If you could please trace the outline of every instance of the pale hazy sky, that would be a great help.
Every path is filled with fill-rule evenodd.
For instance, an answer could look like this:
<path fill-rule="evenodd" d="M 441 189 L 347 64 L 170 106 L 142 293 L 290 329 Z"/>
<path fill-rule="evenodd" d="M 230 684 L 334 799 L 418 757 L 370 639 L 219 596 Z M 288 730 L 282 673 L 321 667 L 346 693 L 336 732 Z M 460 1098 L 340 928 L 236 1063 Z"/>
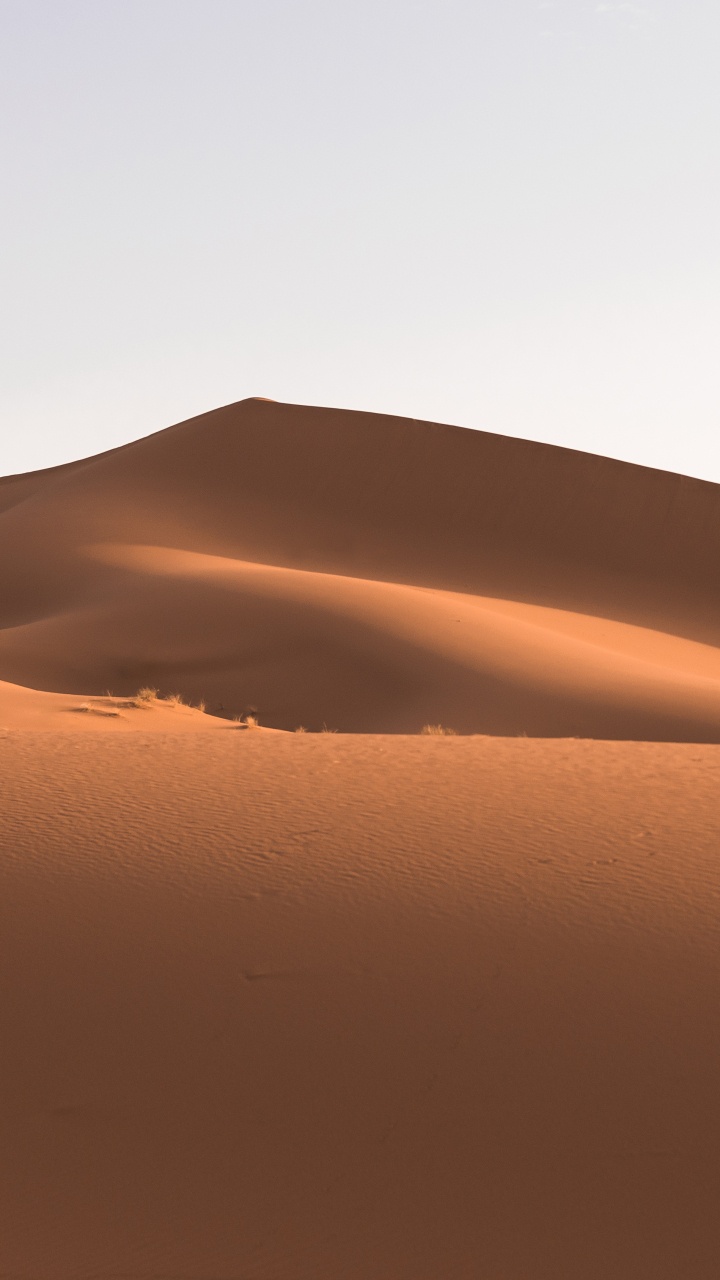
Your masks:
<path fill-rule="evenodd" d="M 1 284 L 0 474 L 29 469 L 95 453 L 246 395 L 403 414 L 547 441 L 720 480 L 720 4 L 715 0 L 199 0 L 0 0 Z"/>

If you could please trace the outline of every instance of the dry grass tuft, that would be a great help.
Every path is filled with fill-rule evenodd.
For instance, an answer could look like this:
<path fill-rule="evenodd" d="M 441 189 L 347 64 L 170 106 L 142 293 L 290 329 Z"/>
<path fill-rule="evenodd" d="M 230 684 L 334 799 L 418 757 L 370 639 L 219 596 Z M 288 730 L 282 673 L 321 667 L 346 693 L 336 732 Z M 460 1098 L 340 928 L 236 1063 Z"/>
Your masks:
<path fill-rule="evenodd" d="M 427 724 L 422 727 L 421 732 L 423 735 L 444 736 L 457 736 L 454 729 L 437 724 Z"/>
<path fill-rule="evenodd" d="M 233 717 L 233 722 L 237 724 L 239 727 L 249 729 L 255 729 L 259 728 L 259 721 L 255 716 L 249 715 L 237 716 Z"/>
<path fill-rule="evenodd" d="M 307 732 L 306 728 L 304 726 L 300 725 L 301 726 L 297 726 L 294 732 L 299 734 L 303 734 Z"/>
<path fill-rule="evenodd" d="M 144 686 L 138 690 L 132 702 L 136 706 L 148 706 L 157 700 L 158 696 L 158 688 Z"/>
<path fill-rule="evenodd" d="M 167 694 L 163 700 L 170 707 L 192 707 L 193 703 L 186 703 L 183 698 L 182 694 Z M 201 698 L 196 708 L 200 712 L 204 712 L 209 707 L 204 698 Z M 147 690 L 147 692 L 152 692 L 152 690 Z M 140 694 L 137 694 L 138 698 L 140 698 Z"/>

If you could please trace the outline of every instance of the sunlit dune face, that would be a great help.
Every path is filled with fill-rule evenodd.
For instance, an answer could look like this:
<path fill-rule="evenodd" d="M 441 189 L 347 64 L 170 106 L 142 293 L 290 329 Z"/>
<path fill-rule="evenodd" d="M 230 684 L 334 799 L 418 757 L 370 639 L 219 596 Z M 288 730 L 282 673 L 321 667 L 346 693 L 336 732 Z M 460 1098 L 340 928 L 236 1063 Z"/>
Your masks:
<path fill-rule="evenodd" d="M 612 620 L 511 601 L 254 563 L 173 548 L 103 544 L 85 549 L 89 556 L 148 578 L 173 579 L 192 594 L 192 584 L 201 584 L 229 597 L 250 598 L 295 611 L 302 608 L 315 610 L 320 628 L 324 616 L 351 628 L 356 623 L 414 651 L 430 653 L 456 669 L 472 672 L 486 679 L 507 681 L 550 697 L 560 692 L 638 710 L 694 716 L 699 724 L 720 726 L 720 651 L 710 646 Z"/>

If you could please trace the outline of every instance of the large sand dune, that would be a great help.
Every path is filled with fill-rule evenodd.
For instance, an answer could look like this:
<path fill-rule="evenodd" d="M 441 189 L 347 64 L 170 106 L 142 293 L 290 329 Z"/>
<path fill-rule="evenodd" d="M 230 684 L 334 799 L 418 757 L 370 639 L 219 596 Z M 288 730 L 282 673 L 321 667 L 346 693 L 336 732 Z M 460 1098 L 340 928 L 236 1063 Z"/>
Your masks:
<path fill-rule="evenodd" d="M 535 444 L 400 419 L 245 401 L 91 460 L 0 482 L 0 1280 L 715 1280 L 720 1273 L 720 608 L 720 489 L 713 485 Z M 420 735 L 423 723 L 450 725 L 466 736 Z M 324 725 L 347 732 L 291 734 L 281 730 Z M 262 727 L 233 720 L 258 709 Z"/>
<path fill-rule="evenodd" d="M 537 444 L 408 420 L 250 400 L 197 418 L 95 459 L 4 481 L 0 495 L 0 679 L 40 689 L 86 694 L 130 694 L 142 683 L 207 701 L 210 711 L 228 716 L 255 709 L 267 725 L 367 732 L 417 732 L 425 722 L 444 722 L 461 732 L 707 741 L 720 741 L 720 607 L 716 587 L 720 559 L 720 489 L 714 485 Z"/>

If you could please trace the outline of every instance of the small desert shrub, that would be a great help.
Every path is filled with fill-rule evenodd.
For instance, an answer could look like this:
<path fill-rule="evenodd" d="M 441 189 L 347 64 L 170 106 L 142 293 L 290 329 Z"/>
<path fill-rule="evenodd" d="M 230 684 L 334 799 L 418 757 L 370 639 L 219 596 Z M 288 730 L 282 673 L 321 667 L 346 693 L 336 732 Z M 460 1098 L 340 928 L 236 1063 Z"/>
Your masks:
<path fill-rule="evenodd" d="M 256 716 L 250 715 L 246 715 L 242 723 L 249 729 L 255 729 L 259 727 L 259 722 Z"/>
<path fill-rule="evenodd" d="M 201 713 L 205 713 L 206 709 L 206 703 L 204 699 L 202 699 L 197 703 L 197 708 Z"/>
<path fill-rule="evenodd" d="M 300 725 L 301 726 L 297 726 L 294 732 L 299 734 L 303 734 L 307 732 L 306 728 L 304 726 Z"/>
<path fill-rule="evenodd" d="M 456 736 L 456 732 L 454 729 L 437 724 L 427 724 L 422 727 L 421 733 L 424 735 L 443 736 Z"/>
<path fill-rule="evenodd" d="M 173 707 L 183 705 L 183 699 L 181 693 L 171 693 L 166 696 L 164 700 L 166 702 Z"/>
<path fill-rule="evenodd" d="M 148 705 L 156 700 L 158 696 L 158 689 L 153 687 L 145 687 L 139 688 L 134 699 L 135 705 Z"/>

